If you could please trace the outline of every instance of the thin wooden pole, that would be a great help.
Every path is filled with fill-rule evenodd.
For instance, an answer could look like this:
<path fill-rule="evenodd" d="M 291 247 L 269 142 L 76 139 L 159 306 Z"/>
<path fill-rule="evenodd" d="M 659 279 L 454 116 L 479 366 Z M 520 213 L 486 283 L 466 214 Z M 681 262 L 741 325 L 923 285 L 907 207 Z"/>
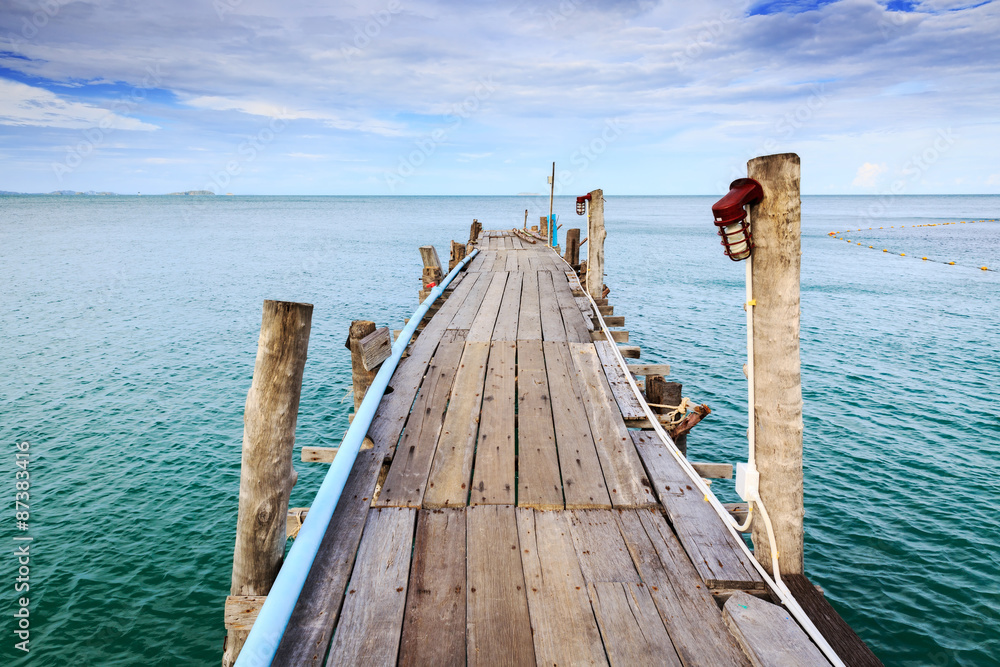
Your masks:
<path fill-rule="evenodd" d="M 550 189 L 550 198 L 549 215 L 547 221 L 547 228 L 551 228 L 554 200 L 555 163 L 553 160 L 551 175 L 549 179 Z M 547 244 L 550 248 L 552 245 L 552 240 L 551 229 L 548 229 L 547 240 Z"/>
<path fill-rule="evenodd" d="M 378 369 L 366 370 L 364 366 L 363 355 L 361 340 L 376 330 L 376 325 L 373 321 L 358 320 L 351 323 L 347 345 L 351 352 L 352 374 L 352 380 L 355 412 L 357 411 L 376 374 Z"/>
<path fill-rule="evenodd" d="M 762 184 L 764 199 L 749 210 L 755 249 L 753 253 L 752 282 L 755 305 L 753 309 L 753 347 L 755 410 L 755 465 L 760 473 L 759 493 L 773 525 L 781 574 L 799 574 L 803 572 L 803 485 L 802 452 L 803 433 L 799 338 L 800 330 L 800 160 L 796 154 L 779 154 L 755 158 L 748 163 L 748 175 Z M 755 558 L 771 573 L 771 549 L 763 521 L 755 519 L 752 532 Z"/>
<path fill-rule="evenodd" d="M 253 376 L 245 407 L 238 514 L 231 586 L 231 596 L 263 596 L 268 594 L 282 563 L 286 541 L 286 522 L 290 492 L 297 478 L 292 462 L 295 430 L 311 325 L 312 304 L 264 301 L 262 321 Z M 229 629 L 222 665 L 233 665 L 249 631 Z"/>
<path fill-rule="evenodd" d="M 589 193 L 591 197 L 588 209 L 588 238 L 586 287 L 590 295 L 595 299 L 603 298 L 604 256 L 604 243 L 606 236 L 604 216 L 603 192 L 600 188 Z"/>
<path fill-rule="evenodd" d="M 574 270 L 579 270 L 580 228 L 573 228 L 566 231 L 566 250 L 565 259 L 571 266 Z"/>

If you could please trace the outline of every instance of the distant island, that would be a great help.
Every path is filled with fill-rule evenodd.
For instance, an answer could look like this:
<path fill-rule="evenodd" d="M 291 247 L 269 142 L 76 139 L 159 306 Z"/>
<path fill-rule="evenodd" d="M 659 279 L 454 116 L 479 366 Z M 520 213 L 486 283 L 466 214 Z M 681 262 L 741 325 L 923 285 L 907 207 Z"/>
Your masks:
<path fill-rule="evenodd" d="M 170 195 L 183 195 L 190 196 L 215 195 L 215 193 L 211 191 L 207 190 L 193 190 L 191 191 L 167 193 Z"/>
<path fill-rule="evenodd" d="M 68 196 L 74 195 L 85 196 L 122 196 L 117 193 L 105 191 L 84 191 L 86 192 L 67 190 L 59 190 L 46 193 L 28 193 L 12 191 L 0 190 L 0 196 L 9 195 L 38 195 L 36 194 Z M 214 192 L 207 190 L 192 190 L 193 191 L 167 193 L 169 195 L 200 196 L 216 195 Z M 233 193 L 226 193 L 231 195 Z"/>

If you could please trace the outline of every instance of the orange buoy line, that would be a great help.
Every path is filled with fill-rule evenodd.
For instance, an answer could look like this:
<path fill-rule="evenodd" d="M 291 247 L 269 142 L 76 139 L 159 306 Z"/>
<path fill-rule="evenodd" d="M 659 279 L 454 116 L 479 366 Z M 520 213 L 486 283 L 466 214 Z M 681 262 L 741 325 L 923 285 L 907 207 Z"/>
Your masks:
<path fill-rule="evenodd" d="M 921 227 L 939 227 L 961 224 L 974 224 L 977 222 L 998 222 L 1000 219 L 982 219 L 977 221 L 975 220 L 939 223 L 930 223 L 915 225 L 911 225 L 912 228 Z M 850 243 L 854 243 L 860 247 L 864 244 L 844 238 L 840 235 L 853 231 L 859 232 L 873 230 L 871 226 L 866 230 L 860 227 L 856 230 L 850 229 L 842 231 L 832 231 L 827 234 L 837 240 L 844 240 Z M 950 265 L 957 265 L 954 261 L 943 262 L 945 261 L 931 259 L 925 256 L 920 256 L 921 261 L 930 261 Z M 985 265 L 976 267 L 983 271 L 999 271 L 995 268 L 991 269 Z M 902 257 L 907 257 L 906 253 L 901 252 L 897 254 Z M 882 252 L 887 254 L 891 251 L 885 247 Z M 875 249 L 874 245 L 868 245 L 868 249 Z M 889 227 L 891 230 L 897 228 L 894 225 Z M 907 225 L 899 225 L 900 230 Z M 877 229 L 885 229 L 883 226 Z"/>

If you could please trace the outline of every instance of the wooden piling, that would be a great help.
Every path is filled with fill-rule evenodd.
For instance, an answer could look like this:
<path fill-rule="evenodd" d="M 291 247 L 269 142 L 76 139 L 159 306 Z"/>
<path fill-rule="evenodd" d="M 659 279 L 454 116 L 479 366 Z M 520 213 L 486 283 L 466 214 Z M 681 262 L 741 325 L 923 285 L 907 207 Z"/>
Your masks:
<path fill-rule="evenodd" d="M 749 210 L 755 248 L 752 258 L 754 336 L 754 377 L 756 438 L 756 466 L 760 473 L 760 495 L 773 524 L 781 574 L 801 574 L 803 570 L 803 497 L 802 442 L 803 433 L 799 343 L 800 307 L 800 161 L 797 155 L 789 153 L 754 158 L 748 162 L 748 175 L 762 184 L 764 199 Z M 755 558 L 767 571 L 771 571 L 771 551 L 763 521 L 754 521 L 752 532 Z"/>
<path fill-rule="evenodd" d="M 604 297 L 604 243 L 606 236 L 604 221 L 603 191 L 598 189 L 590 192 L 591 198 L 588 209 L 588 239 L 586 288 L 590 295 L 595 299 Z"/>
<path fill-rule="evenodd" d="M 297 478 L 292 462 L 295 430 L 311 325 L 312 304 L 264 301 L 262 321 L 253 376 L 245 406 L 238 516 L 230 596 L 267 596 L 281 565 L 286 543 L 286 523 L 290 492 Z M 227 667 L 235 662 L 249 632 L 249 628 L 229 627 L 222 664 Z"/>
<path fill-rule="evenodd" d="M 376 330 L 375 322 L 363 320 L 356 320 L 351 323 L 347 345 L 351 352 L 352 378 L 355 412 L 357 411 L 379 368 L 367 370 L 364 363 L 364 354 L 361 343 L 364 338 Z"/>
<path fill-rule="evenodd" d="M 682 384 L 678 382 L 667 382 L 662 375 L 646 375 L 645 384 L 645 390 L 647 398 L 647 402 L 659 405 L 679 406 L 682 400 Z M 680 452 L 686 455 L 686 448 L 687 434 L 682 434 L 673 439 Z M 654 412 L 662 414 L 671 412 L 671 408 L 653 407 Z"/>
<path fill-rule="evenodd" d="M 574 228 L 568 230 L 566 234 L 566 246 L 565 261 L 575 270 L 579 270 L 580 233 L 580 229 Z"/>
<path fill-rule="evenodd" d="M 471 225 L 470 230 L 470 234 L 469 245 L 474 245 L 478 240 L 480 234 L 482 230 L 482 224 L 476 219 L 474 219 Z"/>
<path fill-rule="evenodd" d="M 449 272 L 465 258 L 467 249 L 466 245 L 457 242 L 453 240 L 451 244 L 449 264 Z"/>

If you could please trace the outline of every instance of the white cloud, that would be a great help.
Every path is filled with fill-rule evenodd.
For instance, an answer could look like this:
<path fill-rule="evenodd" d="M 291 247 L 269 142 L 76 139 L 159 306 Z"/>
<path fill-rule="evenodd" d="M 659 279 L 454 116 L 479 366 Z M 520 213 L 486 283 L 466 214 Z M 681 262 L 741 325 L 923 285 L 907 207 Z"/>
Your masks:
<path fill-rule="evenodd" d="M 254 100 L 236 99 L 217 96 L 202 96 L 189 99 L 185 102 L 192 107 L 221 111 L 235 110 L 246 114 L 277 119 L 290 120 L 308 119 L 321 121 L 329 127 L 345 130 L 354 130 L 386 136 L 399 136 L 404 134 L 404 127 L 398 124 L 388 123 L 373 119 L 357 121 L 348 120 L 332 113 L 295 109 L 269 102 Z"/>
<path fill-rule="evenodd" d="M 150 131 L 159 129 L 157 126 L 98 107 L 84 103 L 66 100 L 48 90 L 5 79 L 0 79 L 0 124 L 19 126 L 32 126 L 83 129 L 99 126 L 103 129 L 134 130 Z"/>
<path fill-rule="evenodd" d="M 858 168 L 855 179 L 853 180 L 852 185 L 867 188 L 872 188 L 877 185 L 878 177 L 887 171 L 887 165 L 871 163 L 866 162 Z"/>

